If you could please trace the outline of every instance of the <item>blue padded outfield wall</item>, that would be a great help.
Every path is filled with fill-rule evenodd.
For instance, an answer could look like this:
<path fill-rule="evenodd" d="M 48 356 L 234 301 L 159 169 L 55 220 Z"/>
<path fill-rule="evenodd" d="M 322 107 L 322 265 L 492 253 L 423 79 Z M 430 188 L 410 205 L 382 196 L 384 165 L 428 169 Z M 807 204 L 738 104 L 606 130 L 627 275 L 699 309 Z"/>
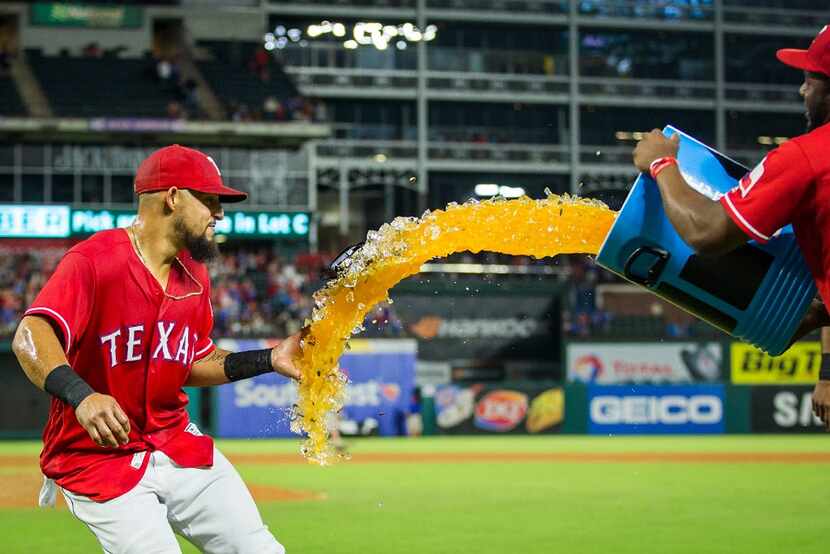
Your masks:
<path fill-rule="evenodd" d="M 344 408 L 340 416 L 341 428 L 350 427 L 357 433 L 388 435 L 405 434 L 404 420 L 410 408 L 414 391 L 415 366 L 417 351 L 416 341 L 410 339 L 388 340 L 352 339 L 350 343 L 351 349 L 342 356 L 339 366 L 349 377 Z M 290 430 L 288 412 L 297 399 L 297 385 L 274 373 L 216 388 L 217 398 L 214 411 L 215 433 L 217 437 L 240 438 L 296 437 Z M 217 345 L 232 351 L 242 351 L 270 347 L 275 341 L 256 339 L 244 340 L 222 339 Z"/>

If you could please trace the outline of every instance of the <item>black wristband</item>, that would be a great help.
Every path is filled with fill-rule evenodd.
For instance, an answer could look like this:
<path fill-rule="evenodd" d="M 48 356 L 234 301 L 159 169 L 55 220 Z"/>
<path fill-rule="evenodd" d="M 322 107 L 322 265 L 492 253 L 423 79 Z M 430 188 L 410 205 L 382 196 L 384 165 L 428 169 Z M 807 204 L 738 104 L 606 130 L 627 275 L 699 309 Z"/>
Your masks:
<path fill-rule="evenodd" d="M 224 361 L 224 372 L 229 381 L 233 382 L 263 374 L 273 371 L 273 367 L 271 363 L 271 353 L 272 349 L 256 350 L 229 354 Z"/>
<path fill-rule="evenodd" d="M 86 398 L 95 392 L 70 366 L 65 364 L 54 368 L 47 376 L 44 383 L 44 388 L 48 393 L 75 408 Z"/>
<path fill-rule="evenodd" d="M 822 355 L 819 376 L 819 380 L 826 381 L 830 381 L 830 353 L 823 353 Z"/>

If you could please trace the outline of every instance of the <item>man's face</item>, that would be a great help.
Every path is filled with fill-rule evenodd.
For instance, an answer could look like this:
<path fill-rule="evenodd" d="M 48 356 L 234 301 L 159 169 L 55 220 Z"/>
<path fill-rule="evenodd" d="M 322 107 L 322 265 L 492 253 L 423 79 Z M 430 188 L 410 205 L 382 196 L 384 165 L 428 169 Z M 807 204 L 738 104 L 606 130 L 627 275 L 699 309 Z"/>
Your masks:
<path fill-rule="evenodd" d="M 177 210 L 177 216 L 174 224 L 177 235 L 183 245 L 190 253 L 194 260 L 201 262 L 210 260 L 218 256 L 218 247 L 215 241 L 215 227 L 216 221 L 222 219 L 224 214 L 218 195 L 186 190 L 181 190 L 183 204 L 181 210 Z"/>
<path fill-rule="evenodd" d="M 805 115 L 807 122 L 807 130 L 811 131 L 826 123 L 830 114 L 828 107 L 828 93 L 830 93 L 830 77 L 817 73 L 805 72 L 804 81 L 799 91 L 804 100 L 805 110 Z"/>

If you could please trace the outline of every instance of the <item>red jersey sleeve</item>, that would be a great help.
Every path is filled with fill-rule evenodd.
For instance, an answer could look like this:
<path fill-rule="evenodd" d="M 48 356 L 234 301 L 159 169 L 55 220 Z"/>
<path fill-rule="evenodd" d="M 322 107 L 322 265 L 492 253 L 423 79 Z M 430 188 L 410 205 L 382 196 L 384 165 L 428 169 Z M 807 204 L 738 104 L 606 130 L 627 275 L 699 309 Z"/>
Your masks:
<path fill-rule="evenodd" d="M 197 361 L 203 358 L 212 352 L 216 347 L 211 338 L 213 327 L 213 311 L 211 301 L 211 287 L 209 281 L 205 286 L 205 291 L 206 299 L 202 303 L 202 312 L 200 316 L 200 323 L 198 337 L 195 347 L 193 362 Z"/>
<path fill-rule="evenodd" d="M 732 220 L 751 238 L 762 243 L 766 242 L 780 229 L 793 221 L 808 188 L 814 181 L 815 173 L 808 159 L 799 145 L 794 141 L 789 141 L 771 152 L 748 174 L 742 178 L 736 187 L 719 200 Z"/>
<path fill-rule="evenodd" d="M 92 313 L 95 294 L 95 274 L 91 261 L 81 253 L 69 252 L 64 257 L 24 315 L 35 315 L 49 318 L 62 332 L 59 336 L 62 341 L 64 351 L 68 354 L 74 345 L 80 341 Z"/>

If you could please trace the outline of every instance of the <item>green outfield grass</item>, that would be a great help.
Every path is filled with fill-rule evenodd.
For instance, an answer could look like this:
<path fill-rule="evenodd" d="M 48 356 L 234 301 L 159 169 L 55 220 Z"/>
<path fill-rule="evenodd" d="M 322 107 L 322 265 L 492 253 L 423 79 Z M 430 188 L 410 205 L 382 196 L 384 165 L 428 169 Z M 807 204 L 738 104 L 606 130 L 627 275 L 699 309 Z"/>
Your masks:
<path fill-rule="evenodd" d="M 260 501 L 263 517 L 290 553 L 391 553 L 545 553 L 570 554 L 684 553 L 823 554 L 827 549 L 827 484 L 830 471 L 830 436 L 796 437 L 740 436 L 736 437 L 628 438 L 547 437 L 377 439 L 352 442 L 353 461 L 325 468 L 293 462 L 298 441 L 222 441 L 218 446 L 233 459 L 246 481 L 255 488 L 306 499 Z M 23 500 L 35 503 L 38 443 L 0 443 L 0 507 L 0 553 L 99 553 L 95 538 L 65 509 L 47 510 L 10 506 L 22 499 L 9 498 L 10 490 L 22 495 L 20 483 L 34 484 Z M 677 452 L 685 461 L 638 461 L 636 456 Z M 714 453 L 717 461 L 687 461 L 683 453 Z M 788 462 L 762 460 L 768 455 L 793 454 Z M 585 460 L 569 457 L 578 454 L 595 454 Z M 613 462 L 615 453 L 626 457 L 624 462 Z M 197 552 L 187 544 L 183 552 Z M 554 456 L 565 452 L 565 462 Z"/>

